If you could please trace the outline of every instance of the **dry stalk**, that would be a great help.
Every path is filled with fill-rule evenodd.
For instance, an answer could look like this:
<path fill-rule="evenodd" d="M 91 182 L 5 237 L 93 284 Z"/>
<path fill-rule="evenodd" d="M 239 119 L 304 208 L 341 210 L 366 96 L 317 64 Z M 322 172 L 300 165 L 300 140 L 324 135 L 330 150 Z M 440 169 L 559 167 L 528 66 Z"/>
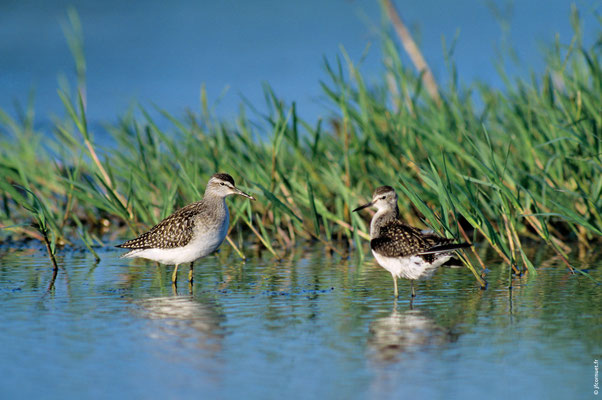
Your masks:
<path fill-rule="evenodd" d="M 387 14 L 393 25 L 399 37 L 404 48 L 414 65 L 421 75 L 423 83 L 431 97 L 439 107 L 441 104 L 441 97 L 440 97 L 437 84 L 431 71 L 422 54 L 402 20 L 397 9 L 396 9 L 391 0 L 383 0 Z"/>

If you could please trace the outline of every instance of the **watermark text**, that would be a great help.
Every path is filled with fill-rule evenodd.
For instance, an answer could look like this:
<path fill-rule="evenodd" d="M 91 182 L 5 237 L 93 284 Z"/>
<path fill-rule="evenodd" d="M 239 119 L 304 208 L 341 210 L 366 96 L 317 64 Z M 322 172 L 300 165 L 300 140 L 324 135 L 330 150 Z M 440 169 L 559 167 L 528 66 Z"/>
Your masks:
<path fill-rule="evenodd" d="M 594 363 L 593 361 L 594 367 L 594 385 L 593 383 L 594 392 L 593 390 L 594 395 L 598 395 L 599 391 L 599 363 L 598 359 L 594 359 Z"/>

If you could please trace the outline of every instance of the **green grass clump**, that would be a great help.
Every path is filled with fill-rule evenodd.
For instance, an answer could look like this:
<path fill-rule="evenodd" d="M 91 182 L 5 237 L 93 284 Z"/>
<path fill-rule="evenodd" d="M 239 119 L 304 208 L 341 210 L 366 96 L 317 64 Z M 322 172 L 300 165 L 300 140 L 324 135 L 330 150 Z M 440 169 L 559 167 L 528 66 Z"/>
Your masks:
<path fill-rule="evenodd" d="M 55 122 L 53 132 L 35 132 L 33 110 L 29 107 L 19 121 L 0 110 L 1 135 L 0 165 L 3 225 L 18 234 L 39 237 L 39 231 L 18 225 L 29 218 L 22 205 L 29 204 L 21 186 L 45 204 L 49 228 L 58 243 L 68 243 L 80 237 L 88 248 L 142 232 L 179 207 L 200 198 L 207 178 L 216 171 L 227 171 L 260 200 L 256 202 L 233 200 L 230 242 L 238 252 L 241 242 L 253 238 L 278 259 L 289 248 L 302 241 L 319 241 L 330 250 L 345 255 L 367 237 L 367 221 L 349 211 L 369 198 L 374 187 L 389 183 L 399 191 L 402 218 L 412 224 L 425 224 L 441 234 L 484 243 L 518 272 L 536 272 L 526 249 L 528 243 L 546 244 L 570 267 L 573 247 L 582 252 L 598 244 L 602 230 L 602 142 L 602 80 L 600 40 L 590 48 L 584 48 L 578 34 L 568 47 L 557 43 L 548 50 L 546 70 L 527 79 L 508 80 L 504 90 L 477 83 L 461 88 L 454 78 L 441 92 L 441 101 L 433 101 L 422 89 L 420 77 L 403 64 L 399 49 L 389 35 L 383 38 L 385 73 L 380 84 L 368 86 L 357 67 L 349 60 L 325 64 L 329 79 L 321 86 L 334 111 L 332 120 L 311 124 L 301 118 L 294 103 L 286 106 L 267 85 L 264 89 L 268 112 L 247 117 L 245 108 L 234 121 L 222 121 L 213 115 L 204 89 L 201 96 L 201 109 L 180 119 L 159 108 L 127 114 L 116 124 L 107 127 L 114 145 L 98 145 L 86 121 L 84 91 L 59 92 L 68 116 Z M 484 267 L 476 250 L 466 262 L 478 278 Z M 78 77 L 79 86 L 86 85 L 78 71 Z"/>

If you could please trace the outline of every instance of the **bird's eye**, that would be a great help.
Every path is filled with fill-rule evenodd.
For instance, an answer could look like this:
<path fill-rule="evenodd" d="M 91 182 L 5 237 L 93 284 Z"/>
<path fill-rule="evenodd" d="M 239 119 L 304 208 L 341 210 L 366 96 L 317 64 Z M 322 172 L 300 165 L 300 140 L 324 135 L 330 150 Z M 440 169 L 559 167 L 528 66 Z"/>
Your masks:
<path fill-rule="evenodd" d="M 222 182 L 220 182 L 221 187 L 222 186 L 224 186 L 226 185 Z"/>
<path fill-rule="evenodd" d="M 386 199 L 386 196 L 382 196 L 381 198 L 382 200 Z"/>

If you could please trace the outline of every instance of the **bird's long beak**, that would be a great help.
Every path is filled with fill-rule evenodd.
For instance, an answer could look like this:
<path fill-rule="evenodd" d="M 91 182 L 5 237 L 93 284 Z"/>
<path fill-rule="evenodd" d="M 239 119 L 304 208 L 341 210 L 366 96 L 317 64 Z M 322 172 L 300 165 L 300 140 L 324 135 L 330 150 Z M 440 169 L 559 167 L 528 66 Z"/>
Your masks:
<path fill-rule="evenodd" d="M 251 200 L 257 200 L 254 197 L 244 192 L 237 188 L 233 188 L 235 189 L 235 194 L 240 195 L 247 198 Z"/>
<path fill-rule="evenodd" d="M 369 202 L 369 203 L 362 205 L 354 209 L 352 212 L 356 212 L 368 207 L 372 206 L 373 204 L 373 202 Z"/>

